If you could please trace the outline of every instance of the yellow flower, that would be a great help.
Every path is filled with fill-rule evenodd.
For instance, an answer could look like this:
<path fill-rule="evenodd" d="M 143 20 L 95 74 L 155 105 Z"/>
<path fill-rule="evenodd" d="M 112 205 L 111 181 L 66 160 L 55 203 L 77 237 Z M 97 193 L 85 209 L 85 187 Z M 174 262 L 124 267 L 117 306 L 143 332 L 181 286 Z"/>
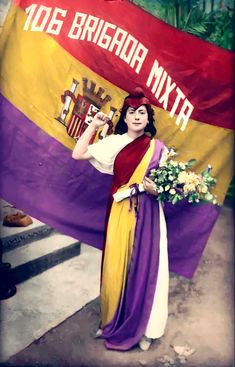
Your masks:
<path fill-rule="evenodd" d="M 188 177 L 188 173 L 184 171 L 182 172 L 180 172 L 178 176 L 178 182 L 180 183 L 184 183 L 186 182 Z"/>
<path fill-rule="evenodd" d="M 176 190 L 174 189 L 172 189 L 168 192 L 173 195 L 176 193 Z"/>
<path fill-rule="evenodd" d="M 195 191 L 195 185 L 191 183 L 188 183 L 184 185 L 183 190 L 186 194 L 187 193 L 190 192 Z"/>
<path fill-rule="evenodd" d="M 194 172 L 190 172 L 188 175 L 187 179 L 187 183 L 190 184 L 194 184 L 196 186 L 200 183 L 200 179 L 199 175 L 195 174 Z"/>
<path fill-rule="evenodd" d="M 202 194 L 203 193 L 207 193 L 208 189 L 206 186 L 203 186 L 201 189 Z"/>

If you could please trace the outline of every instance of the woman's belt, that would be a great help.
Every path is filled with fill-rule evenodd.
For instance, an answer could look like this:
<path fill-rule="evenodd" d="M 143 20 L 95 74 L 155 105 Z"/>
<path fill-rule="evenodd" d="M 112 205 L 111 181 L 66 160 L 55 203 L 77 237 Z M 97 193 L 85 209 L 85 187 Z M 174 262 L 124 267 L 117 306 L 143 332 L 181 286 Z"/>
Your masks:
<path fill-rule="evenodd" d="M 125 189 L 120 188 L 113 196 L 115 202 L 119 202 L 138 193 L 141 193 L 145 191 L 142 183 L 140 184 L 135 184 L 130 186 L 129 188 Z"/>

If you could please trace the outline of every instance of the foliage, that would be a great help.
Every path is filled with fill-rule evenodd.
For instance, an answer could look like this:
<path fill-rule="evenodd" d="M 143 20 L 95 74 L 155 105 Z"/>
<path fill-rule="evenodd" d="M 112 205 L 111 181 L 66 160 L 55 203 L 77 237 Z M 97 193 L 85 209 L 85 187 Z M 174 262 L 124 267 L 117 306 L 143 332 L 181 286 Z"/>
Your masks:
<path fill-rule="evenodd" d="M 226 49 L 234 50 L 234 6 L 232 1 L 220 1 L 219 3 L 214 1 L 187 0 L 164 0 L 160 1 L 152 0 L 132 0 L 132 2 L 148 11 L 153 15 L 182 30 L 206 40 Z"/>

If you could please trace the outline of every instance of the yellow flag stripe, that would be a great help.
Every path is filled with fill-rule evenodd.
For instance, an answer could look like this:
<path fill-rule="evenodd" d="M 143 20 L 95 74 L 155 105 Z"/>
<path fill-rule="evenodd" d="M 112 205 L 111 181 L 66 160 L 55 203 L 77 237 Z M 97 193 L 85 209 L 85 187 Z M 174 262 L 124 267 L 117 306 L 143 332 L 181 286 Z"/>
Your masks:
<path fill-rule="evenodd" d="M 127 92 L 122 90 L 98 75 L 70 55 L 52 38 L 46 34 L 38 32 L 25 32 L 23 29 L 26 18 L 25 13 L 19 8 L 13 6 L 10 12 L 1 35 L 0 50 L 2 61 L 0 74 L 1 92 L 11 103 L 48 134 L 70 149 L 74 148 L 75 140 L 67 134 L 65 126 L 58 121 L 63 105 L 61 101 L 61 95 L 69 89 L 74 78 L 79 82 L 76 92 L 83 96 L 82 77 L 88 77 L 88 84 L 92 80 L 96 85 L 96 91 L 100 86 L 105 90 L 104 95 L 111 95 L 113 99 L 101 109 L 108 114 L 112 105 L 119 111 Z M 220 128 L 197 121 L 191 119 L 183 133 L 175 123 L 177 116 L 171 118 L 168 112 L 154 106 L 156 125 L 158 132 L 157 136 L 168 146 L 173 146 L 180 151 L 179 159 L 184 161 L 188 159 L 195 158 L 198 162 L 195 166 L 195 170 L 199 172 L 208 164 L 212 165 L 214 174 L 218 181 L 215 190 L 219 201 L 222 201 L 225 195 L 233 173 L 232 163 L 233 159 L 233 133 L 230 129 Z M 113 120 L 115 124 L 120 113 L 116 113 Z M 66 120 L 67 124 L 71 115 L 71 110 Z"/>

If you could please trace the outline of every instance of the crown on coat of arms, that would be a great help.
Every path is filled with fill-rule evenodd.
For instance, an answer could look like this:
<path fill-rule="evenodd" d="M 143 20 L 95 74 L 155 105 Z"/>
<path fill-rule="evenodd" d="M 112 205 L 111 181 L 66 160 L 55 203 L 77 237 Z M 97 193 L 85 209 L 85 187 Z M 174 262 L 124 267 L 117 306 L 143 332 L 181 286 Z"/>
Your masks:
<path fill-rule="evenodd" d="M 105 91 L 102 87 L 99 87 L 98 91 L 96 92 L 95 93 L 96 84 L 91 79 L 90 83 L 90 87 L 88 87 L 88 79 L 84 77 L 83 79 L 82 77 L 83 89 L 83 97 L 88 101 L 91 103 L 93 103 L 97 108 L 101 109 L 102 105 L 103 106 L 112 99 L 110 95 L 106 95 L 106 96 L 102 98 L 102 96 Z"/>

